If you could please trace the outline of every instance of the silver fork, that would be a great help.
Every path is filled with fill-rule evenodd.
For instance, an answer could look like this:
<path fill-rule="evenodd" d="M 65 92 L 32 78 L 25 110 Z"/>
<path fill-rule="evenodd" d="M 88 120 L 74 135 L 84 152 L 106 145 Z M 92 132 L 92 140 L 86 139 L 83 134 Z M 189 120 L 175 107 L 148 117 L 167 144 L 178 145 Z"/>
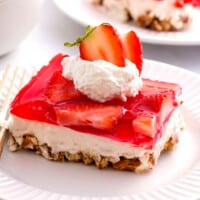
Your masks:
<path fill-rule="evenodd" d="M 7 124 L 9 116 L 9 106 L 11 101 L 14 97 L 18 91 L 25 83 L 30 77 L 30 75 L 33 73 L 29 74 L 25 69 L 17 67 L 14 68 L 8 67 L 3 71 L 0 81 L 0 159 L 1 157 L 5 141 L 7 131 L 8 127 Z"/>

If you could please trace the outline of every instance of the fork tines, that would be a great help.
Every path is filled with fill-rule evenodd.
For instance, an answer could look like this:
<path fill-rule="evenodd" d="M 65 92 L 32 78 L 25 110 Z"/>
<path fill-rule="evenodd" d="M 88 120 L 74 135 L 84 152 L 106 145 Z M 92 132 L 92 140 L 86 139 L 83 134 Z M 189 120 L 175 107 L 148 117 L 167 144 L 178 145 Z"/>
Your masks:
<path fill-rule="evenodd" d="M 18 67 L 13 68 L 8 66 L 3 72 L 4 73 L 0 73 L 1 77 L 0 82 L 0 158 L 2 153 L 5 141 L 7 129 L 8 128 L 7 125 L 9 115 L 8 114 L 9 110 L 9 106 L 12 99 L 19 89 L 21 88 L 25 81 L 27 77 L 27 75 L 26 70 Z"/>

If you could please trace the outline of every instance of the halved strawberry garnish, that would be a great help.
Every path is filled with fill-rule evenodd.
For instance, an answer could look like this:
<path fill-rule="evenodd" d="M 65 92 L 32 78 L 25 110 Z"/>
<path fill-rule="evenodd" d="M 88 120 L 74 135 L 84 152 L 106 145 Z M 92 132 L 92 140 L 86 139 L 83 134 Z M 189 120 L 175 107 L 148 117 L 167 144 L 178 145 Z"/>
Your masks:
<path fill-rule="evenodd" d="M 79 44 L 80 56 L 82 59 L 90 61 L 100 60 L 101 59 L 112 63 L 120 67 L 124 67 L 125 65 L 125 60 L 123 54 L 123 50 L 121 42 L 115 30 L 111 25 L 107 24 L 102 24 L 98 26 L 93 28 L 92 28 L 88 26 L 86 29 L 86 35 L 77 39 L 75 43 L 69 44 L 71 43 L 65 43 L 65 46 L 71 46 Z"/>
<path fill-rule="evenodd" d="M 91 61 L 97 60 L 101 59 L 112 63 L 118 66 L 123 67 L 125 66 L 125 60 L 123 56 L 123 49 L 119 38 L 114 29 L 111 25 L 107 24 L 103 24 L 99 26 L 98 26 L 92 30 L 90 34 L 81 42 L 79 47 L 80 49 L 80 57 L 83 59 Z"/>
<path fill-rule="evenodd" d="M 138 37 L 134 31 L 129 31 L 131 32 L 126 33 L 121 39 L 125 56 L 128 59 L 135 64 L 141 74 L 142 68 L 142 62 L 143 64 L 142 55 L 142 47 L 140 41 Z"/>
<path fill-rule="evenodd" d="M 69 103 L 62 106 L 58 106 L 54 107 L 57 118 L 57 122 L 62 125 L 65 126 L 90 126 L 97 129 L 106 130 L 108 131 L 113 129 L 122 115 L 123 107 L 121 106 L 115 105 L 117 106 L 99 104 L 94 102 L 72 102 L 74 103 Z"/>
<path fill-rule="evenodd" d="M 80 55 L 81 58 L 86 60 L 93 61 L 101 59 L 112 63 L 120 67 L 124 67 L 126 58 L 135 64 L 141 74 L 142 68 L 142 49 L 140 41 L 138 37 L 134 31 L 130 31 L 121 38 L 119 36 L 115 30 L 111 25 L 107 24 L 102 24 L 98 26 L 93 28 L 88 27 L 86 30 L 86 35 L 77 39 L 74 43 L 65 43 L 65 46 L 79 45 Z"/>
<path fill-rule="evenodd" d="M 50 80 L 48 84 L 46 89 L 45 94 L 52 103 L 56 103 L 68 100 L 77 98 L 83 96 L 79 91 L 75 89 L 74 84 L 72 80 L 69 80 L 65 78 L 61 75 L 61 71 L 58 71 L 57 73 L 56 71 Z"/>

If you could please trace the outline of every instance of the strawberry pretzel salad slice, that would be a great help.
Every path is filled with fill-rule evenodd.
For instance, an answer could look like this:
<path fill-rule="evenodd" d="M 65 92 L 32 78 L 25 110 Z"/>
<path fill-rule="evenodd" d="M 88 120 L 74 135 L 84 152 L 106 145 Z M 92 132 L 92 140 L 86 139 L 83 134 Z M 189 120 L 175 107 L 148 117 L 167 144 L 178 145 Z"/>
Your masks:
<path fill-rule="evenodd" d="M 112 17 L 121 22 L 132 22 L 137 25 L 144 28 L 151 29 L 157 31 L 179 31 L 187 28 L 191 26 L 191 24 L 194 19 L 196 15 L 194 14 L 200 7 L 200 0 L 90 0 L 94 5 L 101 8 L 105 15 L 107 14 Z"/>
<path fill-rule="evenodd" d="M 15 151 L 21 149 L 28 149 L 33 151 L 49 160 L 82 162 L 86 164 L 95 164 L 99 169 L 110 167 L 121 170 L 130 170 L 138 173 L 151 170 L 155 166 L 162 151 L 173 149 L 178 142 L 179 135 L 183 127 L 180 111 L 180 104 L 181 88 L 178 84 L 142 78 L 142 49 L 139 38 L 133 30 L 123 35 L 118 35 L 117 31 L 109 24 L 105 23 L 95 27 L 87 27 L 85 35 L 79 38 L 73 43 L 65 43 L 66 46 L 70 46 L 77 45 L 79 49 L 79 55 L 73 56 L 69 56 L 65 54 L 59 54 L 52 58 L 48 65 L 41 68 L 38 72 L 18 93 L 15 97 L 10 106 L 10 112 L 9 129 L 10 135 L 8 144 L 11 151 Z"/>

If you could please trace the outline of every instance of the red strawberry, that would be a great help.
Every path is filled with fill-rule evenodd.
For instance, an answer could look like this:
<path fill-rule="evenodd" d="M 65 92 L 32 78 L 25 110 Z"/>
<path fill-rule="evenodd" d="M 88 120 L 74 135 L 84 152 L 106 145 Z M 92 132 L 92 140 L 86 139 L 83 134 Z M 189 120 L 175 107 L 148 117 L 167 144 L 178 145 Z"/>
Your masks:
<path fill-rule="evenodd" d="M 107 24 L 102 24 L 98 26 L 93 28 L 92 28 L 88 26 L 86 29 L 86 35 L 77 39 L 74 43 L 70 43 L 66 42 L 65 45 L 70 47 L 75 45 L 79 45 L 80 57 L 83 59 L 91 61 L 99 60 L 101 59 L 112 63 L 120 67 L 124 67 L 125 65 L 125 60 L 124 58 L 122 45 L 120 39 L 115 30 L 111 25 Z"/>
<path fill-rule="evenodd" d="M 45 122 L 54 123 L 55 125 L 55 115 L 52 109 L 51 104 L 50 106 L 47 102 L 40 100 L 36 100 L 32 101 L 28 101 L 22 104 L 19 104 L 19 103 L 12 107 L 10 111 L 17 116 L 20 117 L 31 120 L 41 121 Z"/>
<path fill-rule="evenodd" d="M 166 95 L 161 93 L 154 94 L 156 93 L 151 94 L 147 94 L 143 93 L 142 97 L 141 101 L 142 99 L 142 104 L 140 105 L 147 107 L 153 112 L 160 112 L 162 108 L 162 104 L 165 100 L 167 97 L 167 93 Z"/>
<path fill-rule="evenodd" d="M 174 100 L 174 94 L 171 92 L 164 92 L 162 93 L 154 94 L 145 96 L 144 94 L 143 99 L 143 105 L 147 107 L 151 112 L 154 112 L 159 114 L 159 119 L 162 124 L 163 122 L 163 121 L 169 117 L 169 115 L 173 109 L 174 108 L 175 108 L 177 104 L 175 104 L 176 100 Z"/>
<path fill-rule="evenodd" d="M 91 61 L 102 59 L 106 61 L 110 62 L 118 66 L 123 67 L 125 66 L 125 60 L 123 56 L 123 49 L 119 38 L 117 34 L 112 26 L 107 24 L 103 24 L 95 28 L 89 33 L 87 37 L 84 38 L 81 42 L 79 47 L 80 49 L 80 57 L 83 59 Z"/>
<path fill-rule="evenodd" d="M 59 106 L 55 107 L 55 111 L 57 118 L 57 122 L 62 125 L 65 126 L 90 126 L 97 129 L 106 130 L 112 130 L 115 126 L 117 122 L 120 118 L 122 115 L 123 106 L 118 106 L 106 105 L 89 102 L 76 102 L 74 103 L 69 103 L 62 106 Z"/>
<path fill-rule="evenodd" d="M 199 7 L 200 5 L 200 0 L 185 0 L 185 3 L 189 3 L 193 5 L 195 7 Z"/>
<path fill-rule="evenodd" d="M 196 7 L 200 6 L 200 0 L 176 0 L 175 3 L 175 5 L 177 5 L 181 7 L 182 7 L 186 4 L 190 4 L 195 7 Z"/>
<path fill-rule="evenodd" d="M 176 97 L 180 95 L 181 89 L 179 85 L 172 83 L 156 81 L 151 80 L 147 79 L 143 79 L 143 86 L 138 96 L 134 98 L 131 104 L 129 103 L 126 107 L 127 110 L 124 116 L 126 120 L 132 120 L 132 127 L 134 131 L 137 135 L 144 135 L 154 137 L 157 132 L 160 128 L 159 124 L 163 124 L 165 120 L 168 120 L 170 115 L 177 106 L 177 101 Z"/>
<path fill-rule="evenodd" d="M 142 68 L 142 47 L 139 39 L 135 32 L 131 31 L 127 33 L 121 38 L 121 39 L 123 46 L 125 57 L 135 64 L 141 74 Z"/>
<path fill-rule="evenodd" d="M 179 85 L 175 83 L 166 82 L 162 81 L 157 81 L 148 79 L 144 79 L 143 77 L 143 86 L 141 90 L 141 93 L 145 92 L 146 93 L 150 91 L 152 93 L 153 91 L 158 92 L 163 92 L 170 91 L 178 96 L 182 93 L 181 89 L 180 85 Z"/>
<path fill-rule="evenodd" d="M 158 124 L 163 124 L 166 119 L 168 119 L 171 113 L 174 109 L 176 107 L 174 104 L 174 95 L 173 93 L 168 91 L 166 92 L 160 92 L 156 91 L 158 92 L 153 93 L 155 92 L 145 94 L 145 92 L 142 94 L 137 106 L 134 107 L 132 112 L 134 113 L 133 117 L 132 126 L 134 131 L 138 134 L 146 135 L 149 136 L 154 137 L 157 132 L 158 128 L 159 130 Z"/>
<path fill-rule="evenodd" d="M 46 89 L 45 94 L 52 103 L 56 103 L 71 99 L 77 98 L 83 95 L 79 92 L 79 91 L 75 89 L 73 82 L 74 81 L 69 80 L 65 78 L 61 75 L 61 71 L 57 71 L 59 72 L 55 72 L 48 84 L 47 88 Z"/>
<path fill-rule="evenodd" d="M 175 0 L 174 5 L 175 7 L 180 8 L 184 7 L 185 3 L 184 0 Z"/>
<path fill-rule="evenodd" d="M 156 115 L 152 113 L 140 113 L 140 115 L 136 115 L 138 116 L 132 121 L 132 127 L 135 133 L 152 137 L 154 137 L 157 132 L 157 122 Z"/>
<path fill-rule="evenodd" d="M 124 37 L 120 38 L 116 31 L 111 25 L 107 24 L 102 24 L 93 28 L 87 27 L 86 31 L 86 35 L 79 38 L 73 43 L 66 42 L 64 46 L 69 46 L 79 45 L 80 55 L 81 58 L 86 60 L 93 61 L 101 59 L 112 63 L 120 67 L 125 67 L 125 58 L 126 58 L 133 62 L 137 67 L 141 74 L 142 68 L 142 49 L 140 41 L 135 32 L 131 31 L 127 33 Z"/>
<path fill-rule="evenodd" d="M 158 81 L 154 81 L 147 79 L 143 79 L 143 87 L 141 90 L 142 102 L 141 106 L 148 106 L 146 107 L 154 112 L 159 113 L 161 123 L 162 121 L 168 117 L 172 110 L 178 105 L 177 98 L 181 93 L 181 89 L 179 85 L 172 83 Z"/>
<path fill-rule="evenodd" d="M 193 0 L 192 2 L 193 6 L 200 7 L 200 0 Z"/>
<path fill-rule="evenodd" d="M 184 7 L 185 4 L 190 4 L 195 7 L 199 7 L 200 5 L 200 0 L 175 0 L 174 4 L 176 8 L 177 7 L 180 8 Z"/>

